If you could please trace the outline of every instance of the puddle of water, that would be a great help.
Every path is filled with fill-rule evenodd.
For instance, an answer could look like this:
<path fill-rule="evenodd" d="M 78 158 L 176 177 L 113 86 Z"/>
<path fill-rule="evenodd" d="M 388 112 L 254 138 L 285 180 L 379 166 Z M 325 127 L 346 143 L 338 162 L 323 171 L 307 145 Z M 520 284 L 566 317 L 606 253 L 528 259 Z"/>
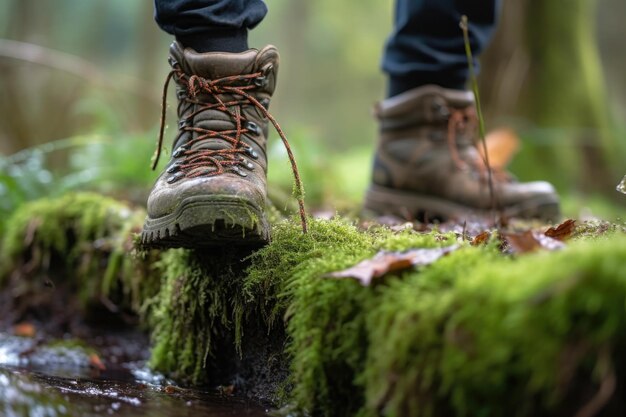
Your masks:
<path fill-rule="evenodd" d="M 267 410 L 259 405 L 246 400 L 234 397 L 224 397 L 214 393 L 193 389 L 145 384 L 139 381 L 124 382 L 105 380 L 71 379 L 47 376 L 27 370 L 10 369 L 0 367 L 0 415 L 8 417 L 21 416 L 53 417 L 70 416 L 100 417 L 105 416 L 152 416 L 159 417 L 174 416 L 189 417 L 201 415 L 211 417 L 242 416 L 267 416 Z"/>
<path fill-rule="evenodd" d="M 152 416 L 156 417 L 177 416 L 202 416 L 215 417 L 238 416 L 267 416 L 267 409 L 257 403 L 234 396 L 225 396 L 213 391 L 180 387 L 161 375 L 150 372 L 144 365 L 144 358 L 126 358 L 113 364 L 110 357 L 102 358 L 107 366 L 105 370 L 95 369 L 90 365 L 90 353 L 83 348 L 61 345 L 42 346 L 40 341 L 0 333 L 0 415 L 8 417 L 28 416 L 41 417 L 80 416 L 92 417 L 113 416 Z M 119 346 L 109 351 L 119 351 Z"/>

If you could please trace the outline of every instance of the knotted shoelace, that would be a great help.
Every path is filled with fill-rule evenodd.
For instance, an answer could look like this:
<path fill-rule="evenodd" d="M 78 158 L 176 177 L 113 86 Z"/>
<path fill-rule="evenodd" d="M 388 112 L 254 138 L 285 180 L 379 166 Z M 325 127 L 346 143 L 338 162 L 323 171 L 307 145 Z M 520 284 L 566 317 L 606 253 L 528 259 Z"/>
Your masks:
<path fill-rule="evenodd" d="M 293 153 L 286 137 L 280 126 L 264 105 L 249 93 L 258 87 L 255 80 L 264 80 L 263 72 L 232 76 L 211 80 L 196 75 L 188 76 L 177 63 L 166 79 L 163 90 L 160 126 L 158 140 L 151 169 L 156 169 L 161 153 L 164 135 L 167 103 L 167 93 L 171 79 L 175 77 L 177 82 L 185 88 L 185 94 L 180 99 L 196 106 L 195 110 L 181 121 L 181 130 L 196 133 L 197 137 L 190 140 L 174 152 L 173 157 L 183 157 L 182 162 L 170 167 L 180 175 L 172 177 L 171 183 L 182 177 L 214 176 L 223 174 L 227 168 L 242 176 L 248 176 L 239 168 L 241 164 L 251 170 L 252 165 L 245 163 L 244 154 L 254 158 L 258 157 L 251 147 L 242 141 L 242 135 L 248 133 L 258 133 L 259 127 L 245 119 L 241 111 L 242 106 L 253 106 L 270 121 L 279 135 L 288 155 L 294 177 L 296 198 L 298 202 L 302 229 L 303 233 L 307 233 L 308 227 L 304 201 L 304 189 Z M 235 129 L 218 131 L 186 125 L 194 116 L 203 111 L 212 109 L 224 112 L 235 122 Z M 229 143 L 232 146 L 222 149 L 191 149 L 194 144 L 212 138 L 220 139 Z M 197 99 L 199 94 L 208 95 L 214 100 L 208 103 Z M 225 101 L 221 99 L 223 95 L 233 96 L 231 100 Z"/>

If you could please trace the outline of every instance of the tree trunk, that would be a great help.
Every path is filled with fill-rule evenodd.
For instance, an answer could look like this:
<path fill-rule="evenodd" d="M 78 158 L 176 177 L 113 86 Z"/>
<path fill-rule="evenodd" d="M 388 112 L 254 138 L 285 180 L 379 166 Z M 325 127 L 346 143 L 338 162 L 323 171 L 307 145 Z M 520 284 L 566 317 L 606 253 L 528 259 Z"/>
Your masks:
<path fill-rule="evenodd" d="M 499 29 L 493 44 L 483 59 L 484 68 L 481 84 L 492 117 L 506 115 L 524 116 L 545 132 L 550 146 L 541 145 L 533 146 L 533 161 L 542 171 L 567 180 L 568 185 L 573 182 L 586 191 L 599 191 L 608 195 L 614 195 L 615 184 L 619 179 L 620 151 L 611 119 L 603 72 L 595 36 L 597 0 L 525 0 L 507 2 Z"/>
<path fill-rule="evenodd" d="M 528 52 L 533 64 L 529 79 L 534 87 L 528 90 L 527 112 L 541 126 L 561 126 L 578 128 L 574 141 L 579 143 L 578 149 L 579 159 L 583 165 L 579 171 L 581 183 L 587 189 L 600 188 L 613 191 L 615 180 L 611 168 L 617 163 L 614 159 L 616 143 L 611 133 L 610 113 L 602 69 L 595 38 L 596 0 L 530 0 L 528 9 L 527 28 Z"/>

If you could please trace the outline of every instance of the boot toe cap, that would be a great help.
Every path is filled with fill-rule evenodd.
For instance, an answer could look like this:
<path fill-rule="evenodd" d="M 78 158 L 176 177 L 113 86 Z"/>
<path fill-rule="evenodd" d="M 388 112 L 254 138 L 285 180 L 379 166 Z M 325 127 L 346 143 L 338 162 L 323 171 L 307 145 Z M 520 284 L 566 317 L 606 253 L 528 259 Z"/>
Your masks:
<path fill-rule="evenodd" d="M 200 200 L 207 202 L 231 202 L 252 205 L 259 209 L 263 208 L 265 204 L 265 191 L 263 186 L 252 182 L 235 174 L 228 173 L 218 176 L 187 179 L 170 184 L 162 178 L 158 180 L 148 199 L 147 205 L 148 217 L 157 218 L 171 214 L 177 210 L 185 201 Z"/>

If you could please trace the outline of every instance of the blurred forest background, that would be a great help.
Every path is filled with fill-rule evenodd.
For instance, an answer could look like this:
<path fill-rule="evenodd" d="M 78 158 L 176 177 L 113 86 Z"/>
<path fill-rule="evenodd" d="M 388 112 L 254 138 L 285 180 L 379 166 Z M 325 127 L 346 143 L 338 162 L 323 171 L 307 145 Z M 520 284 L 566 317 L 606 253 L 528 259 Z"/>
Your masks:
<path fill-rule="evenodd" d="M 141 203 L 157 174 L 149 170 L 158 124 L 162 86 L 169 69 L 166 59 L 171 38 L 155 26 L 151 1 L 105 0 L 0 0 L 0 215 L 12 211 L 26 200 L 78 189 L 96 189 Z M 570 216 L 596 215 L 615 219 L 624 211 L 624 198 L 614 188 L 626 171 L 626 26 L 626 3 L 622 0 L 507 0 L 496 39 L 482 58 L 480 84 L 487 128 L 508 127 L 523 139 L 521 149 L 511 167 L 520 180 L 546 179 L 553 182 L 563 196 L 565 213 Z M 293 144 L 305 183 L 309 205 L 343 210 L 357 207 L 369 179 L 370 157 L 378 128 L 369 113 L 373 103 L 383 97 L 385 78 L 378 68 L 384 42 L 391 28 L 393 5 L 392 0 L 268 0 L 270 14 L 249 36 L 252 48 L 273 42 L 281 52 L 280 84 L 271 108 Z M 291 193 L 291 174 L 276 134 L 270 138 L 270 195 L 282 200 Z M 169 126 L 175 126 L 174 104 L 169 104 Z M 170 127 L 168 137 L 175 135 Z"/>

